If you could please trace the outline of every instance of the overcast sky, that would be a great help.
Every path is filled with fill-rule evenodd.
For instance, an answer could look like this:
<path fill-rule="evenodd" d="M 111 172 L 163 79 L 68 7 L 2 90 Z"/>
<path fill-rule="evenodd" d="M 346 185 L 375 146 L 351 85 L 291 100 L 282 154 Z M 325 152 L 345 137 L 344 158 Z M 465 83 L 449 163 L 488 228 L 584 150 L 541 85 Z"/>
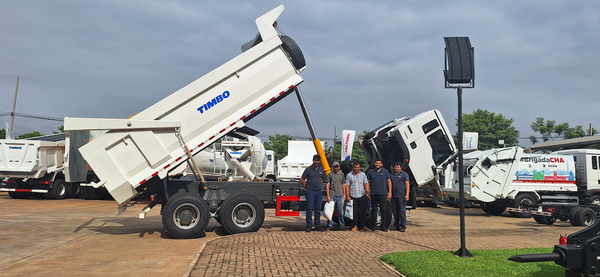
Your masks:
<path fill-rule="evenodd" d="M 318 1 L 191 1 L 115 0 L 89 1 L 5 0 L 0 2 L 0 114 L 11 112 L 17 77 L 20 77 L 17 113 L 56 117 L 126 118 L 143 110 L 241 53 L 240 46 L 257 35 L 256 18 L 283 3 L 286 8 L 278 20 L 280 28 L 298 43 L 306 59 L 307 67 L 301 74 L 305 80 L 300 86 L 319 138 L 332 139 L 335 127 L 339 138 L 342 129 L 371 130 L 395 118 L 439 108 L 454 133 L 457 114 L 457 91 L 444 88 L 444 37 L 468 36 L 475 50 L 476 88 L 463 90 L 463 113 L 484 109 L 513 118 L 522 138 L 532 135 L 529 125 L 537 116 L 588 128 L 590 123 L 600 130 L 600 34 L 600 1 Z M 310 137 L 295 95 L 291 95 L 247 124 L 266 136 L 278 133 L 301 137 Z M 56 131 L 61 122 L 16 117 L 14 125 L 15 135 L 37 131 L 46 134 Z M 11 117 L 0 117 L 1 129 Z M 520 140 L 522 147 L 530 144 L 528 140 Z"/>

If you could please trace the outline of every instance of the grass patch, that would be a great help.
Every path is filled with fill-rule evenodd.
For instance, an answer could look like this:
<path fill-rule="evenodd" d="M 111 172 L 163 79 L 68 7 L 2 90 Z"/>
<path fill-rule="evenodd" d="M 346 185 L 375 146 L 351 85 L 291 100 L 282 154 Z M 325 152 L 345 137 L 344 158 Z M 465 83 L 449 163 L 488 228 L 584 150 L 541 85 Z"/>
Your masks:
<path fill-rule="evenodd" d="M 564 268 L 552 262 L 524 263 L 520 263 L 509 261 L 508 258 L 514 255 L 523 254 L 551 253 L 554 248 L 524 248 L 520 249 L 468 250 L 473 254 L 473 258 L 463 258 L 453 255 L 454 251 L 422 251 L 400 252 L 392 253 L 384 255 L 379 259 L 393 266 L 398 271 L 404 275 L 409 277 L 428 276 L 442 276 L 446 277 L 457 276 L 478 276 L 537 276 L 541 277 L 558 276 L 564 276 L 565 273 Z"/>

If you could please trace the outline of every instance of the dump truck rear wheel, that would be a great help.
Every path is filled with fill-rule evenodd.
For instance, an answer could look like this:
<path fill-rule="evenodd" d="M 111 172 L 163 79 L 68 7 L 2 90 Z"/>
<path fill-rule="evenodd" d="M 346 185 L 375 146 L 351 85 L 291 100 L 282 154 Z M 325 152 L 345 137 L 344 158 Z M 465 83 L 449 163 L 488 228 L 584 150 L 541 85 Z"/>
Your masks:
<path fill-rule="evenodd" d="M 188 239 L 197 237 L 201 235 L 207 225 L 210 218 L 208 204 L 200 196 L 194 193 L 185 192 L 176 194 L 168 200 L 162 212 L 162 219 L 163 225 L 168 233 L 175 238 L 182 239 Z"/>
<path fill-rule="evenodd" d="M 59 180 L 54 181 L 52 188 L 49 192 L 50 197 L 53 199 L 65 199 L 67 196 L 67 191 L 68 189 L 66 184 L 64 180 Z"/>
<path fill-rule="evenodd" d="M 264 207 L 260 201 L 255 197 L 248 194 L 240 193 L 230 197 L 224 201 L 220 210 L 219 215 L 222 225 L 228 233 L 233 234 L 251 232 L 256 232 L 261 228 L 264 221 L 265 215 Z"/>

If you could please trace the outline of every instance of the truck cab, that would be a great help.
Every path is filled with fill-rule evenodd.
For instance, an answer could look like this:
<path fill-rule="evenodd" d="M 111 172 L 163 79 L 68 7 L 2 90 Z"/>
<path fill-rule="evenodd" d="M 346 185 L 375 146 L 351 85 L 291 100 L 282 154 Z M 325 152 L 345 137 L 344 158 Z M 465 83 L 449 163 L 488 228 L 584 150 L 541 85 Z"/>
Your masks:
<path fill-rule="evenodd" d="M 584 194 L 586 198 L 595 204 L 600 206 L 600 150 L 592 149 L 573 149 L 571 150 L 563 150 L 552 152 L 556 154 L 567 155 L 572 156 L 575 162 L 576 174 L 576 184 Z"/>
<path fill-rule="evenodd" d="M 439 110 L 430 110 L 414 116 L 406 116 L 395 119 L 375 129 L 363 137 L 359 141 L 366 154 L 369 168 L 374 166 L 375 160 L 378 156 L 382 160 L 384 167 L 392 172 L 394 163 L 399 161 L 403 164 L 402 169 L 409 174 L 411 184 L 417 191 L 416 200 L 428 203 L 442 199 L 442 194 L 440 177 L 441 167 L 456 154 L 457 150 L 455 146 L 450 132 Z"/>

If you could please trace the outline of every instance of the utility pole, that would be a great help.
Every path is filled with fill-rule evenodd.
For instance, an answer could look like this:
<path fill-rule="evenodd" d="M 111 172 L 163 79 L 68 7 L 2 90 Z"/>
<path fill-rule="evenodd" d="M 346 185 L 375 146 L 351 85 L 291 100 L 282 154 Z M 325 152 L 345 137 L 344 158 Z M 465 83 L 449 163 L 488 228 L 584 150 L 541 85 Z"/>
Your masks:
<path fill-rule="evenodd" d="M 11 118 L 10 131 L 13 132 L 13 127 L 15 115 L 16 104 L 17 102 L 17 97 L 19 82 L 19 77 L 17 77 L 17 80 L 15 93 L 13 107 L 11 115 Z"/>

